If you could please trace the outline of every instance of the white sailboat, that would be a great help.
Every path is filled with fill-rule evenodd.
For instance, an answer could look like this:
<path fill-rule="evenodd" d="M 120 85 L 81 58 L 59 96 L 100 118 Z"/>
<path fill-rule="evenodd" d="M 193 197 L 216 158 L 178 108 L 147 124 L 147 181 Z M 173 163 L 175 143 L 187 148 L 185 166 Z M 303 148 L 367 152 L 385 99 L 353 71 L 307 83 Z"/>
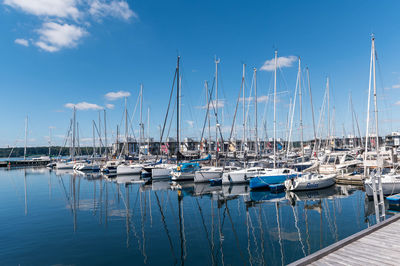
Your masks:
<path fill-rule="evenodd" d="M 291 191 L 310 190 L 326 188 L 335 184 L 335 180 L 336 174 L 330 174 L 326 175 L 313 173 L 307 173 L 294 179 L 289 179 L 284 182 L 286 189 Z"/>

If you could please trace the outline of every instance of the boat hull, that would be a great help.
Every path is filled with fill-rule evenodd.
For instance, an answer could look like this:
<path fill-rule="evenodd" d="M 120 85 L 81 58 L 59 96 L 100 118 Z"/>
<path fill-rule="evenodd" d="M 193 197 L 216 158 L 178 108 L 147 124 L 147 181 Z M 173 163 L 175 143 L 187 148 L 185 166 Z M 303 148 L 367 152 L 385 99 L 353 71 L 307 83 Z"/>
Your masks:
<path fill-rule="evenodd" d="M 194 182 L 198 183 L 205 182 L 209 182 L 210 179 L 219 179 L 221 178 L 223 173 L 220 171 L 196 171 L 194 177 Z"/>

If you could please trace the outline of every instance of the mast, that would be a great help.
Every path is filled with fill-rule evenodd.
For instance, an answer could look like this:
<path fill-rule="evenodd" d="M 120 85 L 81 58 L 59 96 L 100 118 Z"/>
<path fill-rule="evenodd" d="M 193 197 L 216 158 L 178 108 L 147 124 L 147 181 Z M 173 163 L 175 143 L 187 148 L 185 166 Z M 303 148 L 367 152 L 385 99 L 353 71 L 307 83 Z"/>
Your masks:
<path fill-rule="evenodd" d="M 125 148 L 126 154 L 127 156 L 129 152 L 128 141 L 128 121 L 127 104 L 127 97 L 125 97 Z"/>
<path fill-rule="evenodd" d="M 205 81 L 206 98 L 207 106 L 208 123 L 208 136 L 209 134 L 208 141 L 208 151 L 210 154 L 211 150 L 211 123 L 210 119 L 209 102 L 209 98 L 208 83 L 209 82 Z"/>
<path fill-rule="evenodd" d="M 299 91 L 299 98 L 300 116 L 300 126 L 301 142 L 302 160 L 303 163 L 304 161 L 304 152 L 303 135 L 303 129 L 302 112 L 302 96 L 301 79 L 301 58 L 299 57 L 298 73 Z"/>
<path fill-rule="evenodd" d="M 330 99 L 329 82 L 329 77 L 327 77 L 326 87 L 327 89 L 327 106 L 328 106 L 327 110 L 328 114 L 327 113 L 328 117 L 328 121 L 327 125 L 328 131 L 328 143 L 327 147 L 328 146 L 330 145 L 331 135 L 330 126 L 331 122 L 330 117 Z"/>
<path fill-rule="evenodd" d="M 24 160 L 26 160 L 27 146 L 27 138 L 28 122 L 28 116 L 26 116 L 25 121 L 25 136 L 24 151 Z"/>
<path fill-rule="evenodd" d="M 376 137 L 376 148 L 377 154 L 379 157 L 379 139 L 378 120 L 378 110 L 377 99 L 376 80 L 376 72 L 375 63 L 376 59 L 375 44 L 375 39 L 373 35 L 372 40 L 372 47 L 373 59 L 372 63 L 373 71 L 373 79 L 374 99 L 374 109 L 375 117 Z"/>
<path fill-rule="evenodd" d="M 95 145 L 95 123 L 93 119 L 92 123 L 93 141 L 93 155 L 91 156 L 95 157 L 95 148 L 96 150 Z"/>
<path fill-rule="evenodd" d="M 274 168 L 276 168 L 276 98 L 277 90 L 276 86 L 277 80 L 277 49 L 275 52 L 275 60 L 274 77 L 274 119 L 273 123 L 274 133 L 273 145 L 274 153 L 274 158 L 273 165 L 274 163 Z"/>
<path fill-rule="evenodd" d="M 308 67 L 306 68 L 307 72 L 308 86 L 309 90 L 310 100 L 312 115 L 313 128 L 314 138 L 314 146 L 313 150 L 315 151 L 315 149 L 317 145 L 317 138 L 315 126 L 314 110 L 313 105 L 311 89 L 310 76 L 309 72 L 309 68 Z"/>
<path fill-rule="evenodd" d="M 258 118 L 257 101 L 257 70 L 258 69 L 254 68 L 254 76 L 255 94 L 255 146 L 256 158 L 258 158 L 258 154 L 259 150 L 258 143 Z"/>
<path fill-rule="evenodd" d="M 247 65 L 243 64 L 242 81 L 243 79 L 243 95 L 242 99 L 243 105 L 243 141 L 242 145 L 243 149 L 243 152 L 245 152 L 246 144 L 246 126 L 245 109 L 245 66 Z"/>
<path fill-rule="evenodd" d="M 102 148 L 101 133 L 102 132 L 101 127 L 101 112 L 99 109 L 98 116 L 99 125 L 98 127 L 99 143 L 99 154 L 101 157 L 102 152 Z"/>
<path fill-rule="evenodd" d="M 147 154 L 150 155 L 150 107 L 148 107 L 147 112 L 148 110 L 147 119 L 147 143 L 148 147 Z"/>
<path fill-rule="evenodd" d="M 180 56 L 178 56 L 177 59 L 176 75 L 177 79 L 177 95 L 176 93 L 177 101 L 177 119 L 176 123 L 177 123 L 176 127 L 177 133 L 176 131 L 177 138 L 176 142 L 177 142 L 176 152 L 177 158 L 177 164 L 179 163 L 180 155 L 179 157 L 180 149 L 180 131 L 179 133 L 180 125 L 180 107 L 179 109 L 180 103 L 180 91 L 179 72 L 179 66 Z"/>
<path fill-rule="evenodd" d="M 220 59 L 215 58 L 215 74 L 216 86 L 216 90 L 215 94 L 216 100 L 215 112 L 216 118 L 216 155 L 216 161 L 215 166 L 218 166 L 219 145 L 218 130 L 219 125 L 218 122 L 218 65 L 220 61 Z"/>
<path fill-rule="evenodd" d="M 76 108 L 74 105 L 73 112 L 73 126 L 72 143 L 72 159 L 76 158 L 75 157 L 75 148 L 76 138 L 75 140 L 76 136 Z"/>
<path fill-rule="evenodd" d="M 106 109 L 102 110 L 104 111 L 104 132 L 105 148 L 105 154 L 107 160 L 108 158 L 108 151 L 107 138 L 107 134 L 106 119 Z"/>
<path fill-rule="evenodd" d="M 138 149 L 139 155 L 139 161 L 141 158 L 141 153 L 140 151 L 142 142 L 142 138 L 144 134 L 143 131 L 144 127 L 143 129 L 142 115 L 143 99 L 143 86 L 144 85 L 140 84 L 140 121 L 139 128 L 140 132 L 139 133 L 139 151 Z"/>

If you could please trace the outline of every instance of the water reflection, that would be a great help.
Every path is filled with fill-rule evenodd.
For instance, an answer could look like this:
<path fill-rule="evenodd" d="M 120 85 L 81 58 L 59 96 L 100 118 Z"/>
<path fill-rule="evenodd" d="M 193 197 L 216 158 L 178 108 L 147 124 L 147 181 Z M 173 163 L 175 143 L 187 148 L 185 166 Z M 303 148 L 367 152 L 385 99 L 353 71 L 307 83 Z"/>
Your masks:
<path fill-rule="evenodd" d="M 0 232 L 11 239 L 10 243 L 0 245 L 6 251 L 0 258 L 7 264 L 25 264 L 34 261 L 39 264 L 58 263 L 65 264 L 94 263 L 103 258 L 103 263 L 112 263 L 105 258 L 105 251 L 117 258 L 114 263 L 157 264 L 233 264 L 263 264 L 283 265 L 305 256 L 363 229 L 373 224 L 375 220 L 373 203 L 365 199 L 365 194 L 360 187 L 339 185 L 318 191 L 273 193 L 269 191 L 250 191 L 248 185 L 214 186 L 190 182 L 148 181 L 136 176 L 104 176 L 98 173 L 82 173 L 71 170 L 55 171 L 26 169 L 0 172 L 1 206 L 8 213 L 7 217 L 0 218 L 0 222 L 5 225 Z M 39 243 L 34 242 L 41 238 L 37 234 L 43 230 L 52 237 Z M 71 259 L 71 253 L 60 254 L 57 249 L 75 250 Z M 26 249 L 36 251 L 30 256 L 23 256 Z M 51 254 L 48 258 L 39 251 L 44 248 Z M 9 235 L 6 228 L 15 228 L 14 233 Z M 19 201 L 22 187 L 24 196 L 23 202 Z"/>

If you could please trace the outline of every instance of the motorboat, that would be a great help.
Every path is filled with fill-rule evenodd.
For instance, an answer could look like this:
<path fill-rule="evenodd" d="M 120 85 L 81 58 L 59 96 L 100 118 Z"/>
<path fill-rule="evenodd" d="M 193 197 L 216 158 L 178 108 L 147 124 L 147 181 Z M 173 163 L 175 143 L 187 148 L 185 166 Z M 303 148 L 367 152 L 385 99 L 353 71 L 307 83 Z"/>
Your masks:
<path fill-rule="evenodd" d="M 312 190 L 326 188 L 331 186 L 335 184 L 335 182 L 336 174 L 329 174 L 307 173 L 303 174 L 303 175 L 296 178 L 287 179 L 284 183 L 287 190 L 291 191 L 295 191 Z"/>
<path fill-rule="evenodd" d="M 384 196 L 400 193 L 400 173 L 399 173 L 394 169 L 390 169 L 385 168 L 384 171 L 385 172 L 381 174 L 381 178 L 382 190 Z M 366 193 L 368 197 L 372 197 L 373 195 L 373 190 L 372 186 L 373 182 L 373 175 L 375 175 L 375 185 L 377 191 L 378 189 L 378 177 L 376 173 L 373 173 L 369 178 L 365 180 L 364 185 L 366 192 Z"/>

